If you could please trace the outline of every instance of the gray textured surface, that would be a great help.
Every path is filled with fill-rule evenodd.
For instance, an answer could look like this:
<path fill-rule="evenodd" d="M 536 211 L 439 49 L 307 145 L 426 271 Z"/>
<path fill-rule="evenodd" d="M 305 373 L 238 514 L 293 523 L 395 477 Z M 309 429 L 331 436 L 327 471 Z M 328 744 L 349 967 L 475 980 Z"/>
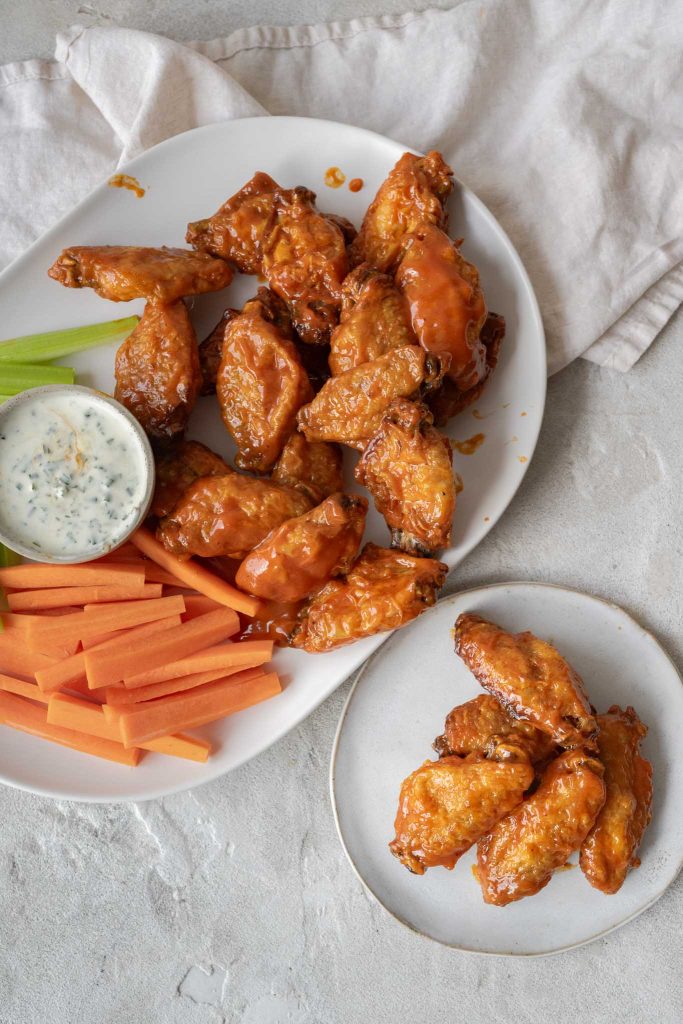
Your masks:
<path fill-rule="evenodd" d="M 656 1021 L 679 1024 L 683 1000 L 681 912 L 683 883 L 680 879 L 652 909 L 620 931 L 585 948 L 543 961 L 485 959 L 449 952 L 401 928 L 366 897 L 337 844 L 327 792 L 329 752 L 347 684 L 287 739 L 242 770 L 194 792 L 147 805 L 98 807 L 52 802 L 0 788 L 0 1024 L 196 1024 L 380 1024 L 424 1020 L 434 1024 L 558 1024 Z M 680 666 L 683 660 L 680 630 L 683 557 L 679 528 L 682 470 L 680 395 L 683 391 L 683 316 L 679 315 L 630 374 L 622 376 L 580 361 L 551 380 L 543 435 L 524 484 L 507 515 L 451 579 L 448 590 L 508 579 L 538 579 L 575 586 L 617 601 L 656 633 Z M 121 23 L 179 37 L 208 38 L 247 23 L 318 20 L 330 15 L 332 4 L 280 2 L 141 3 L 100 1 L 100 8 Z M 74 2 L 1 1 L 0 61 L 50 54 L 54 31 L 85 17 Z M 399 10 L 404 3 L 337 0 L 334 17 Z"/>

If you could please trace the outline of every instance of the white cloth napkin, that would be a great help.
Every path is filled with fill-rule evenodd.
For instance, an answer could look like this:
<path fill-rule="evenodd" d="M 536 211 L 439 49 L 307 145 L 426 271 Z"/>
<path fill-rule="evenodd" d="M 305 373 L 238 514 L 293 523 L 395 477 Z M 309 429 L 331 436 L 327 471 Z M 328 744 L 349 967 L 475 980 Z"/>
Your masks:
<path fill-rule="evenodd" d="M 229 118 L 271 113 L 315 116 L 357 124 L 385 134 L 419 151 L 437 147 L 494 213 L 521 254 L 536 290 L 547 331 L 550 373 L 580 355 L 623 371 L 635 362 L 683 300 L 683 22 L 678 5 L 662 0 L 642 0 L 635 6 L 612 0 L 577 5 L 557 0 L 465 0 L 453 8 L 316 26 L 251 28 L 212 42 L 183 44 L 129 29 L 76 27 L 58 38 L 55 62 L 31 61 L 0 68 L 0 215 L 4 227 L 0 241 L 0 262 L 6 263 L 117 166 L 165 138 L 195 126 Z"/>

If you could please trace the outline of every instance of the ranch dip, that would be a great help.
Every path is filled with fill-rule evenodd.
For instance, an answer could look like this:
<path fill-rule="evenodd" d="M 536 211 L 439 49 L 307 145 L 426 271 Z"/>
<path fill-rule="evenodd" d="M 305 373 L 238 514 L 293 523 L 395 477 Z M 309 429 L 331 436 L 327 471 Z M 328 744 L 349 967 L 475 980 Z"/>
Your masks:
<path fill-rule="evenodd" d="M 122 408 L 86 388 L 53 387 L 28 392 L 0 414 L 0 530 L 9 545 L 34 558 L 73 563 L 91 559 L 119 545 L 139 522 L 149 497 L 150 463 L 146 444 Z"/>

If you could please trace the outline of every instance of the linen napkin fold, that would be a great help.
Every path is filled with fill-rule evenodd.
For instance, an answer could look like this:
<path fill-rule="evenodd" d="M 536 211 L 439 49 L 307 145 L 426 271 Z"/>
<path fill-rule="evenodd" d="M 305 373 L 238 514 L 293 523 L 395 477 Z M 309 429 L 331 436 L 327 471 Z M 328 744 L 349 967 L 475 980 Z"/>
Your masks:
<path fill-rule="evenodd" d="M 524 261 L 537 294 L 546 329 L 551 374 L 581 354 L 600 364 L 625 371 L 638 359 L 683 300 L 683 110 L 682 20 L 667 0 L 643 0 L 626 15 L 621 0 L 579 6 L 556 0 L 465 0 L 453 8 L 316 26 L 251 28 L 211 42 L 185 44 L 123 28 L 76 27 L 58 38 L 55 62 L 31 61 L 0 68 L 0 211 L 5 227 L 0 243 L 0 261 L 8 261 L 117 166 L 165 138 L 195 126 L 235 117 L 285 113 L 351 122 L 387 135 L 414 149 L 440 148 L 459 176 L 483 199 L 508 233 Z"/>

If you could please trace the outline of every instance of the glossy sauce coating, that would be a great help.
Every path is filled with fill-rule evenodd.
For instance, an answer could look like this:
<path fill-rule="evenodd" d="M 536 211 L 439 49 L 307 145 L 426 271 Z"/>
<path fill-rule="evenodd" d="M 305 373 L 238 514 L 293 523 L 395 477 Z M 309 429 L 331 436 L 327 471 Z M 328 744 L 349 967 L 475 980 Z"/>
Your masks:
<path fill-rule="evenodd" d="M 341 449 L 338 445 L 325 442 L 308 442 L 302 433 L 295 431 L 288 439 L 272 471 L 271 477 L 275 482 L 293 487 L 310 497 L 313 504 L 318 504 L 329 495 L 343 491 L 343 461 Z"/>
<path fill-rule="evenodd" d="M 443 426 L 452 418 L 479 398 L 497 364 L 501 345 L 505 335 L 506 326 L 504 317 L 495 313 L 488 313 L 479 337 L 486 351 L 486 367 L 484 377 L 475 385 L 464 393 L 451 379 L 444 380 L 442 387 L 428 396 L 427 402 L 433 413 L 436 426 Z M 474 410 L 474 418 L 480 418 Z"/>
<path fill-rule="evenodd" d="M 348 188 L 352 192 L 356 193 L 360 191 L 363 187 L 364 183 L 362 178 L 352 178 L 349 182 Z"/>
<path fill-rule="evenodd" d="M 229 323 L 241 312 L 237 309 L 227 308 L 223 312 L 219 321 L 207 337 L 200 343 L 198 351 L 202 379 L 201 394 L 206 395 L 214 394 L 216 389 L 216 379 L 222 356 L 223 343 Z"/>
<path fill-rule="evenodd" d="M 304 601 L 288 603 L 261 600 L 255 616 L 246 620 L 239 639 L 266 639 L 271 640 L 279 647 L 285 647 L 289 646 L 291 635 L 296 626 Z"/>
<path fill-rule="evenodd" d="M 156 486 L 150 513 L 161 519 L 170 513 L 186 489 L 199 477 L 228 474 L 233 471 L 224 460 L 201 443 L 196 441 L 182 441 L 156 458 Z"/>
<path fill-rule="evenodd" d="M 434 740 L 434 749 L 442 756 L 454 754 L 464 756 L 474 753 L 490 754 L 501 739 L 513 743 L 526 753 L 533 765 L 542 762 L 557 752 L 557 747 L 549 736 L 528 723 L 515 720 L 499 702 L 496 698 L 488 694 L 481 695 L 452 709 L 445 720 L 444 733 Z"/>

